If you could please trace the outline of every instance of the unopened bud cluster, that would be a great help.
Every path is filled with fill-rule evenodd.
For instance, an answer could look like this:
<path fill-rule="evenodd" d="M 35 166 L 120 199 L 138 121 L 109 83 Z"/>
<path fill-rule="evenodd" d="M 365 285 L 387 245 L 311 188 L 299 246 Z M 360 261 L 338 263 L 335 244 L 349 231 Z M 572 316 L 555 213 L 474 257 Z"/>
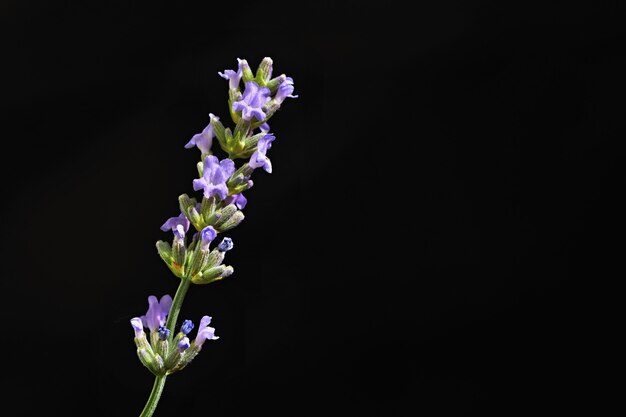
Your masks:
<path fill-rule="evenodd" d="M 168 375 L 182 369 L 193 360 L 200 351 L 205 341 L 219 339 L 215 334 L 215 329 L 209 326 L 212 317 L 205 316 L 201 319 L 199 328 L 195 339 L 191 342 L 188 336 L 195 325 L 189 320 L 185 320 L 181 326 L 179 332 L 174 336 L 171 331 L 165 327 L 166 319 L 172 304 L 172 298 L 168 295 L 164 295 L 159 302 L 155 296 L 149 296 L 149 308 L 145 316 L 131 318 L 131 324 L 135 333 L 134 341 L 137 347 L 137 355 L 144 366 L 157 376 Z M 148 329 L 149 335 L 145 333 L 144 328 Z"/>

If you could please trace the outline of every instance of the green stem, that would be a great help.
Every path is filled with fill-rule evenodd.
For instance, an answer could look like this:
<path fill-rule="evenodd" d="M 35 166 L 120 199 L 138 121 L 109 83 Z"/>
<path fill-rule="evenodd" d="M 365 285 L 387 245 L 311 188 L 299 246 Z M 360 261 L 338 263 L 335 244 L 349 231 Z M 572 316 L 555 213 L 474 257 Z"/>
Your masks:
<path fill-rule="evenodd" d="M 153 387 L 148 400 L 140 416 L 141 417 L 151 417 L 153 414 L 156 408 L 164 387 L 165 386 L 166 376 L 162 375 L 156 377 Z"/>
<path fill-rule="evenodd" d="M 175 333 L 175 327 L 177 323 L 178 316 L 184 299 L 189 288 L 191 283 L 191 279 L 183 277 L 178 288 L 172 303 L 171 307 L 166 323 L 166 328 L 170 330 L 170 343 Z"/>
<path fill-rule="evenodd" d="M 166 328 L 171 330 L 170 335 L 170 343 L 175 333 L 174 330 L 181 307 L 186 294 L 191 284 L 191 280 L 187 278 L 182 278 L 172 303 L 166 324 Z M 140 417 L 151 417 L 154 413 L 164 388 L 167 375 L 157 375 L 152 390 Z"/>

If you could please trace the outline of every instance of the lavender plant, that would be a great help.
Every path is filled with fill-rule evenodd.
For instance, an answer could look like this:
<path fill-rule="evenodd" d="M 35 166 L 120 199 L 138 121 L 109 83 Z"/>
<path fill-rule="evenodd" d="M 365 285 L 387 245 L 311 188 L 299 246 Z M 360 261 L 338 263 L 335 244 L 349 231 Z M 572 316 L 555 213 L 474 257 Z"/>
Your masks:
<path fill-rule="evenodd" d="M 244 218 L 243 210 L 247 202 L 244 192 L 254 185 L 251 177 L 255 170 L 261 168 L 268 173 L 272 173 L 272 164 L 267 154 L 275 138 L 270 129 L 268 122 L 287 98 L 295 98 L 293 79 L 284 75 L 272 78 L 273 66 L 272 59 L 265 57 L 254 74 L 246 60 L 238 59 L 238 69 L 219 72 L 220 76 L 229 81 L 228 109 L 235 128 L 225 127 L 217 116 L 209 114 L 210 122 L 202 131 L 191 138 L 184 148 L 198 147 L 202 155 L 197 165 L 199 177 L 193 181 L 193 191 L 203 191 L 200 199 L 183 194 L 179 196 L 180 214 L 170 218 L 161 226 L 161 230 L 173 232 L 172 244 L 159 240 L 155 245 L 161 258 L 180 282 L 174 298 L 167 294 L 158 299 L 154 294 L 148 297 L 149 306 L 145 315 L 131 319 L 139 361 L 155 375 L 155 383 L 140 417 L 148 417 L 153 415 L 164 388 L 167 376 L 185 368 L 198 354 L 207 340 L 217 340 L 214 327 L 209 326 L 212 317 L 205 315 L 201 319 L 193 341 L 190 336 L 195 326 L 191 320 L 185 320 L 176 332 L 178 317 L 186 294 L 192 284 L 210 284 L 233 274 L 233 267 L 223 264 L 226 252 L 233 248 L 233 241 L 225 236 L 215 248 L 210 248 L 218 235 L 239 225 Z M 220 160 L 212 151 L 214 137 L 228 157 Z M 191 226 L 197 230 L 189 240 L 188 233 Z M 235 162 L 238 158 L 245 161 L 238 168 Z M 240 88 L 243 82 L 243 94 Z"/>

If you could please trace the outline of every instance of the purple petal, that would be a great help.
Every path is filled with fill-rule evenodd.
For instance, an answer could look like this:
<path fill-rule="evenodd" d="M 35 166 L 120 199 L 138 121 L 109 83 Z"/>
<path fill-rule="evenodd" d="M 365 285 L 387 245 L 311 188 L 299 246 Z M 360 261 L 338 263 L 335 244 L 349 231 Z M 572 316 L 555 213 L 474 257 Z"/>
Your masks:
<path fill-rule="evenodd" d="M 166 231 L 170 230 L 175 231 L 179 225 L 183 227 L 185 233 L 189 230 L 190 223 L 186 216 L 182 212 L 176 217 L 170 217 L 161 227 L 161 231 Z"/>
<path fill-rule="evenodd" d="M 207 245 L 213 240 L 214 240 L 217 235 L 217 233 L 215 229 L 211 226 L 206 226 L 201 232 L 201 238 L 203 243 Z"/>
<path fill-rule="evenodd" d="M 190 347 L 190 343 L 189 338 L 185 336 L 179 342 L 177 346 L 177 347 L 180 353 L 184 351 Z"/>
<path fill-rule="evenodd" d="M 211 318 L 210 316 L 203 316 L 201 320 L 198 332 L 195 340 L 195 344 L 200 347 L 201 347 L 206 340 L 216 340 L 220 337 L 215 336 L 215 328 L 207 326 L 210 324 Z"/>
<path fill-rule="evenodd" d="M 212 317 L 206 315 L 202 317 L 199 325 L 199 329 L 201 329 L 209 325 L 212 319 Z"/>
<path fill-rule="evenodd" d="M 244 209 L 247 203 L 247 198 L 241 193 L 234 195 L 234 202 L 239 209 Z"/>
<path fill-rule="evenodd" d="M 199 179 L 194 179 L 193 182 L 193 188 L 196 192 L 197 191 L 204 188 L 207 184 L 208 183 L 202 178 Z"/>
<path fill-rule="evenodd" d="M 235 166 L 234 162 L 230 159 L 226 158 L 220 162 L 220 166 L 223 171 L 226 178 L 230 177 L 235 170 Z"/>
<path fill-rule="evenodd" d="M 275 140 L 275 136 L 272 134 L 266 134 L 265 136 L 261 138 L 257 144 L 257 149 L 261 151 L 264 154 L 266 154 L 268 149 L 270 149 L 272 145 L 271 145 L 274 140 Z"/>
<path fill-rule="evenodd" d="M 142 318 L 137 317 L 130 319 L 131 326 L 132 326 L 135 333 L 137 335 L 141 334 L 143 331 L 143 323 L 141 319 Z"/>

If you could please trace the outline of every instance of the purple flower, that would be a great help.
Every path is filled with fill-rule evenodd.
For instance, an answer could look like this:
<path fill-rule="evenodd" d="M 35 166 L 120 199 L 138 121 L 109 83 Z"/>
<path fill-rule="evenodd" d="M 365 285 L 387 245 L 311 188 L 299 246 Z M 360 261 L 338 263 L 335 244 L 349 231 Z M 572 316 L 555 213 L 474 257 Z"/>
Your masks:
<path fill-rule="evenodd" d="M 261 132 L 266 133 L 268 133 L 270 129 L 270 127 L 268 123 L 264 123 L 259 126 Z"/>
<path fill-rule="evenodd" d="M 202 178 L 193 180 L 193 188 L 197 191 L 204 188 L 204 196 L 207 198 L 214 196 L 218 196 L 222 200 L 228 196 L 229 191 L 225 181 L 230 177 L 235 170 L 234 162 L 229 159 L 225 159 L 220 162 L 214 155 L 210 155 L 205 158 L 203 166 L 203 174 Z"/>
<path fill-rule="evenodd" d="M 194 327 L 194 325 L 192 321 L 190 320 L 186 320 L 182 323 L 181 328 L 181 332 L 185 334 L 185 335 L 189 334 Z"/>
<path fill-rule="evenodd" d="M 179 342 L 177 347 L 179 352 L 181 353 L 183 352 L 190 347 L 190 343 L 189 338 L 185 336 Z"/>
<path fill-rule="evenodd" d="M 238 69 L 236 72 L 233 70 L 225 70 L 224 73 L 218 72 L 221 77 L 229 81 L 229 87 L 232 91 L 238 88 L 243 73 L 242 68 L 243 60 L 237 58 L 238 62 Z"/>
<path fill-rule="evenodd" d="M 141 335 L 143 332 L 143 324 L 141 318 L 137 317 L 135 317 L 130 320 L 131 325 L 133 328 L 136 337 Z"/>
<path fill-rule="evenodd" d="M 212 114 L 209 114 L 211 120 L 208 125 L 204 128 L 202 132 L 194 135 L 191 139 L 185 146 L 186 149 L 192 148 L 193 146 L 197 146 L 201 151 L 203 153 L 208 153 L 212 145 L 212 141 L 215 135 L 213 129 L 212 121 L 220 119 Z"/>
<path fill-rule="evenodd" d="M 257 149 L 251 156 L 248 164 L 251 168 L 255 169 L 261 167 L 267 172 L 270 173 L 272 172 L 272 167 L 270 159 L 266 156 L 267 150 L 271 148 L 271 142 L 275 140 L 275 136 L 271 134 L 267 134 L 257 142 Z"/>
<path fill-rule="evenodd" d="M 287 97 L 292 98 L 296 98 L 299 96 L 292 94 L 294 90 L 294 85 L 293 87 L 294 82 L 291 77 L 287 77 L 279 87 L 274 99 L 280 105 Z"/>
<path fill-rule="evenodd" d="M 172 297 L 166 293 L 159 302 L 156 296 L 149 296 L 148 300 L 149 304 L 149 308 L 146 314 L 140 317 L 143 327 L 149 328 L 151 332 L 157 331 L 159 327 L 164 325 L 172 303 Z"/>
<path fill-rule="evenodd" d="M 270 90 L 266 87 L 260 87 L 255 81 L 248 81 L 245 85 L 245 89 L 241 100 L 234 102 L 232 106 L 233 111 L 241 111 L 243 120 L 250 121 L 253 117 L 262 122 L 266 117 L 266 113 L 264 111 L 264 107 L 270 99 Z"/>
<path fill-rule="evenodd" d="M 220 337 L 215 336 L 215 328 L 208 326 L 211 321 L 211 316 L 203 316 L 201 320 L 198 332 L 195 340 L 195 344 L 199 347 L 202 347 L 203 343 L 207 340 L 216 340 Z"/>
<path fill-rule="evenodd" d="M 169 336 L 171 331 L 164 326 L 160 326 L 158 329 L 158 334 L 159 340 L 166 340 Z"/>
<path fill-rule="evenodd" d="M 216 230 L 211 226 L 206 226 L 200 233 L 201 242 L 200 243 L 200 249 L 207 249 L 210 244 L 215 238 L 217 234 Z"/>
<path fill-rule="evenodd" d="M 175 217 L 171 217 L 161 226 L 161 230 L 164 231 L 172 230 L 175 236 L 180 239 L 184 238 L 185 234 L 188 230 L 190 226 L 190 222 L 185 215 L 181 212 L 179 216 Z"/>
<path fill-rule="evenodd" d="M 245 196 L 241 193 L 231 195 L 224 199 L 224 203 L 225 205 L 232 204 L 234 203 L 239 209 L 243 209 L 246 205 L 247 204 L 247 200 Z"/>
<path fill-rule="evenodd" d="M 225 237 L 222 241 L 218 246 L 218 251 L 223 252 L 224 252 L 228 251 L 232 249 L 234 245 L 231 238 Z"/>

